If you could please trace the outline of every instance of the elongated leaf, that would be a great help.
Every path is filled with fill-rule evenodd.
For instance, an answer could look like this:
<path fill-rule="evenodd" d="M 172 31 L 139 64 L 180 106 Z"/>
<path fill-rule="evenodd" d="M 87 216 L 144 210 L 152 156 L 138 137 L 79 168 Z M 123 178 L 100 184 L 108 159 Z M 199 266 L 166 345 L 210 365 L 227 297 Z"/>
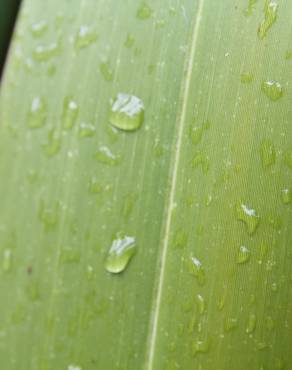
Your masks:
<path fill-rule="evenodd" d="M 0 187 L 2 198 L 0 215 L 1 279 L 0 368 L 37 370 L 66 369 L 172 370 L 291 369 L 291 318 L 291 160 L 290 87 L 291 74 L 289 28 L 292 9 L 288 2 L 212 0 L 138 2 L 134 1 L 53 1 L 45 3 L 25 0 L 1 92 Z M 127 117 L 110 108 L 122 105 L 135 116 Z M 141 124 L 144 106 L 144 122 L 136 131 L 116 130 L 110 123 L 131 130 Z"/>

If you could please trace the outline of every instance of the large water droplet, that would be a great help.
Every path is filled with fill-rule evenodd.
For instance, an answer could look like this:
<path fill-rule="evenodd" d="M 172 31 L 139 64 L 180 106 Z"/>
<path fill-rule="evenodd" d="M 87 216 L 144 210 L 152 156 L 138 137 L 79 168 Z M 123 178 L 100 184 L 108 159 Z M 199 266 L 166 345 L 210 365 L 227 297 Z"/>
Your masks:
<path fill-rule="evenodd" d="M 64 100 L 63 106 L 62 119 L 62 126 L 66 129 L 71 129 L 73 126 L 77 118 L 79 110 L 77 103 L 70 97 L 66 97 Z"/>
<path fill-rule="evenodd" d="M 99 162 L 107 165 L 114 166 L 118 165 L 121 161 L 121 157 L 118 155 L 113 154 L 108 147 L 104 146 L 101 146 L 96 152 L 94 156 L 97 160 Z"/>
<path fill-rule="evenodd" d="M 59 54 L 60 50 L 60 45 L 57 43 L 51 43 L 53 44 L 45 45 L 40 45 L 35 48 L 33 52 L 33 59 L 40 62 L 45 61 Z"/>
<path fill-rule="evenodd" d="M 291 203 L 292 197 L 292 192 L 290 188 L 285 188 L 281 190 L 281 197 L 282 201 L 284 204 L 288 204 Z"/>
<path fill-rule="evenodd" d="M 48 133 L 48 141 L 42 145 L 44 153 L 48 156 L 52 156 L 58 153 L 61 147 L 61 139 L 59 134 L 56 129 L 51 129 Z"/>
<path fill-rule="evenodd" d="M 280 83 L 272 80 L 268 80 L 268 81 L 263 82 L 261 88 L 265 95 L 273 101 L 276 101 L 282 97 L 283 93 L 283 89 Z"/>
<path fill-rule="evenodd" d="M 250 250 L 245 246 L 240 246 L 237 256 L 236 261 L 239 264 L 243 264 L 247 262 L 250 258 Z"/>
<path fill-rule="evenodd" d="M 292 149 L 288 149 L 288 151 L 287 149 L 284 155 L 284 161 L 286 165 L 292 169 Z"/>
<path fill-rule="evenodd" d="M 102 62 L 100 65 L 100 70 L 102 75 L 105 80 L 106 81 L 110 82 L 114 80 L 113 79 L 114 74 L 109 62 L 110 61 L 105 61 L 107 62 Z"/>
<path fill-rule="evenodd" d="M 240 204 L 236 209 L 236 215 L 238 220 L 242 221 L 246 225 L 247 231 L 249 234 L 253 234 L 258 226 L 260 219 L 255 210 L 244 204 Z"/>
<path fill-rule="evenodd" d="M 255 314 L 254 313 L 250 313 L 248 317 L 246 329 L 246 333 L 249 334 L 253 333 L 256 327 L 256 325 L 257 319 Z"/>
<path fill-rule="evenodd" d="M 122 234 L 118 234 L 116 238 L 113 241 L 105 261 L 105 268 L 108 272 L 115 273 L 120 273 L 125 270 L 134 254 L 136 250 L 136 242 L 135 237 L 129 236 Z"/>
<path fill-rule="evenodd" d="M 8 272 L 12 270 L 12 250 L 10 249 L 4 249 L 3 253 L 2 268 L 4 272 Z"/>
<path fill-rule="evenodd" d="M 85 122 L 81 122 L 79 126 L 79 137 L 83 138 L 86 137 L 91 137 L 95 135 L 96 131 L 96 126 L 91 123 Z"/>
<path fill-rule="evenodd" d="M 124 93 L 118 93 L 116 99 L 112 103 L 109 118 L 109 122 L 115 127 L 126 131 L 130 131 L 135 130 L 139 128 L 143 122 L 144 116 L 144 106 L 142 100 L 136 96 Z"/>
<path fill-rule="evenodd" d="M 258 30 L 258 35 L 260 39 L 262 39 L 266 36 L 267 32 L 271 27 L 276 20 L 277 16 L 278 6 L 276 2 L 274 1 L 266 1 L 264 9 L 264 18 L 260 24 Z"/>
<path fill-rule="evenodd" d="M 43 126 L 44 126 L 46 120 L 47 110 L 46 104 L 43 98 L 39 97 L 35 97 L 32 101 L 29 113 L 28 114 L 28 126 L 31 128 L 39 128 Z"/>
<path fill-rule="evenodd" d="M 150 18 L 153 12 L 149 5 L 145 2 L 143 2 L 138 9 L 136 15 L 138 19 L 144 20 Z"/>
<path fill-rule="evenodd" d="M 95 30 L 85 25 L 84 25 L 80 27 L 75 38 L 75 47 L 79 49 L 85 48 L 97 40 L 97 34 Z"/>
<path fill-rule="evenodd" d="M 238 319 L 233 317 L 229 317 L 224 320 L 224 329 L 226 332 L 230 332 L 232 330 L 237 327 L 238 323 Z"/>
<path fill-rule="evenodd" d="M 275 164 L 276 158 L 276 153 L 275 148 L 272 142 L 268 139 L 263 139 L 260 146 L 260 152 L 261 160 L 263 168 L 265 168 L 269 167 L 274 164 Z"/>
<path fill-rule="evenodd" d="M 31 32 L 34 37 L 38 37 L 42 36 L 44 32 L 48 29 L 48 22 L 46 20 L 42 20 L 38 22 L 32 24 L 30 28 Z"/>
<path fill-rule="evenodd" d="M 196 277 L 200 285 L 204 284 L 205 282 L 205 271 L 201 262 L 195 257 L 191 257 L 191 266 L 190 264 L 191 269 L 190 271 L 192 275 Z"/>

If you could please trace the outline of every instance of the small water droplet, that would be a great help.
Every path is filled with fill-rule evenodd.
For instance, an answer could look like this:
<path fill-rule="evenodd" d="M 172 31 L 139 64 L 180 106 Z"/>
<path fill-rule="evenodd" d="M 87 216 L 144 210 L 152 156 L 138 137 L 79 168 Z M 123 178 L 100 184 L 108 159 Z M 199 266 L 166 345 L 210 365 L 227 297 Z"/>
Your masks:
<path fill-rule="evenodd" d="M 79 108 L 75 100 L 74 100 L 70 97 L 66 97 L 64 100 L 63 104 L 62 119 L 62 124 L 63 128 L 67 129 L 71 129 L 73 126 L 77 118 L 79 110 Z"/>
<path fill-rule="evenodd" d="M 105 81 L 109 82 L 113 81 L 114 73 L 110 65 L 109 61 L 104 62 L 100 63 L 100 71 Z"/>
<path fill-rule="evenodd" d="M 2 268 L 4 272 L 10 272 L 12 269 L 12 250 L 10 249 L 4 249 L 3 253 Z"/>
<path fill-rule="evenodd" d="M 196 277 L 200 285 L 203 285 L 205 282 L 205 271 L 201 262 L 195 257 L 191 257 L 191 263 L 190 268 L 191 266 L 190 272 L 192 275 Z"/>
<path fill-rule="evenodd" d="M 236 260 L 237 264 L 243 264 L 249 261 L 250 257 L 250 250 L 245 246 L 240 246 L 237 256 Z"/>
<path fill-rule="evenodd" d="M 93 43 L 97 40 L 97 35 L 96 31 L 88 26 L 84 25 L 80 27 L 75 38 L 75 46 L 77 49 L 81 49 L 86 47 Z"/>
<path fill-rule="evenodd" d="M 69 365 L 68 368 L 68 370 L 82 370 L 81 367 L 80 367 L 76 365 Z"/>
<path fill-rule="evenodd" d="M 138 19 L 144 20 L 150 18 L 153 12 L 149 5 L 146 2 L 142 2 L 140 6 L 137 11 L 136 15 Z"/>
<path fill-rule="evenodd" d="M 268 31 L 274 23 L 276 20 L 277 16 L 278 6 L 276 2 L 272 0 L 273 1 L 266 1 L 264 8 L 264 18 L 261 22 L 258 29 L 258 35 L 260 39 L 263 39 L 266 35 Z"/>
<path fill-rule="evenodd" d="M 128 94 L 124 93 L 118 93 L 116 99 L 112 103 L 109 118 L 109 122 L 115 127 L 126 131 L 130 131 L 138 129 L 142 125 L 144 118 L 144 105 L 141 99 L 133 95 Z"/>
<path fill-rule="evenodd" d="M 248 0 L 248 4 L 246 9 L 244 11 L 245 16 L 250 16 L 253 12 L 256 4 L 258 0 Z"/>
<path fill-rule="evenodd" d="M 124 45 L 126 48 L 130 48 L 134 45 L 135 41 L 135 40 L 134 36 L 130 33 L 128 33 L 126 39 L 124 43 Z"/>
<path fill-rule="evenodd" d="M 46 20 L 42 20 L 38 22 L 32 24 L 30 28 L 31 32 L 34 37 L 39 37 L 43 35 L 44 33 L 48 28 L 48 22 Z"/>
<path fill-rule="evenodd" d="M 288 149 L 288 151 L 287 149 L 284 155 L 284 161 L 286 165 L 292 169 L 292 149 Z"/>
<path fill-rule="evenodd" d="M 56 129 L 52 128 L 48 133 L 48 138 L 47 142 L 42 145 L 43 150 L 46 155 L 48 156 L 52 156 L 58 153 L 61 147 L 61 140 L 60 136 L 56 130 Z"/>
<path fill-rule="evenodd" d="M 208 339 L 206 339 L 202 340 L 198 339 L 192 342 L 192 355 L 195 356 L 198 354 L 208 353 L 210 346 Z"/>
<path fill-rule="evenodd" d="M 285 54 L 285 59 L 288 60 L 292 58 L 292 50 L 287 50 Z"/>
<path fill-rule="evenodd" d="M 280 83 L 272 80 L 269 80 L 262 83 L 261 88 L 262 90 L 268 98 L 273 101 L 277 101 L 279 99 L 283 96 L 283 89 Z"/>
<path fill-rule="evenodd" d="M 277 292 L 278 290 L 278 284 L 275 282 L 274 281 L 271 285 L 271 289 L 273 292 Z"/>
<path fill-rule="evenodd" d="M 41 62 L 46 61 L 51 58 L 59 54 L 60 52 L 60 44 L 55 42 L 48 45 L 38 45 L 34 50 L 32 55 L 34 60 L 37 61 Z"/>
<path fill-rule="evenodd" d="M 202 295 L 198 294 L 196 296 L 196 302 L 199 314 L 201 314 L 201 315 L 205 312 L 206 308 L 206 304 L 204 298 L 203 299 Z"/>
<path fill-rule="evenodd" d="M 135 237 L 125 235 L 120 233 L 113 241 L 105 261 L 105 268 L 108 272 L 116 274 L 116 273 L 120 273 L 125 270 L 134 254 L 136 250 L 136 242 Z"/>
<path fill-rule="evenodd" d="M 254 313 L 250 313 L 248 318 L 247 323 L 246 330 L 245 330 L 247 334 L 251 334 L 252 333 L 255 331 L 257 319 L 255 314 Z"/>
<path fill-rule="evenodd" d="M 261 161 L 263 168 L 267 168 L 274 164 L 275 164 L 276 158 L 276 151 L 274 146 L 272 142 L 268 139 L 263 139 L 260 146 L 260 153 Z"/>
<path fill-rule="evenodd" d="M 28 126 L 31 128 L 39 128 L 44 126 L 45 124 L 47 113 L 47 109 L 46 104 L 43 98 L 41 97 L 34 97 L 32 101 L 30 109 L 28 115 Z"/>
<path fill-rule="evenodd" d="M 237 327 L 238 323 L 238 319 L 233 317 L 229 317 L 224 320 L 224 331 L 229 332 Z"/>
<path fill-rule="evenodd" d="M 251 83 L 253 80 L 253 74 L 249 72 L 242 72 L 240 76 L 240 81 L 243 83 Z"/>
<path fill-rule="evenodd" d="M 194 168 L 201 166 L 203 173 L 207 173 L 209 169 L 210 166 L 209 159 L 205 154 L 201 152 L 197 152 L 191 161 L 191 167 Z"/>
<path fill-rule="evenodd" d="M 281 190 L 281 197 L 282 201 L 284 204 L 288 204 L 291 203 L 292 197 L 292 192 L 290 188 L 285 188 Z"/>
<path fill-rule="evenodd" d="M 115 155 L 111 152 L 109 148 L 105 146 L 101 146 L 96 152 L 94 156 L 97 160 L 99 162 L 106 165 L 115 166 L 121 163 L 121 158 L 119 155 Z"/>
<path fill-rule="evenodd" d="M 258 226 L 260 219 L 255 210 L 248 206 L 244 204 L 240 204 L 236 209 L 236 213 L 237 219 L 241 221 L 246 225 L 247 231 L 249 234 L 253 234 L 256 230 Z"/>
<path fill-rule="evenodd" d="M 92 280 L 94 276 L 94 270 L 92 266 L 90 265 L 88 265 L 86 269 L 86 276 L 88 280 Z"/>
<path fill-rule="evenodd" d="M 86 122 L 81 122 L 79 126 L 79 137 L 82 138 L 87 137 L 91 137 L 95 135 L 96 131 L 96 127 L 92 123 Z"/>
<path fill-rule="evenodd" d="M 101 193 L 103 191 L 103 187 L 102 186 L 99 182 L 95 176 L 91 178 L 88 187 L 88 189 L 90 193 L 95 194 Z"/>

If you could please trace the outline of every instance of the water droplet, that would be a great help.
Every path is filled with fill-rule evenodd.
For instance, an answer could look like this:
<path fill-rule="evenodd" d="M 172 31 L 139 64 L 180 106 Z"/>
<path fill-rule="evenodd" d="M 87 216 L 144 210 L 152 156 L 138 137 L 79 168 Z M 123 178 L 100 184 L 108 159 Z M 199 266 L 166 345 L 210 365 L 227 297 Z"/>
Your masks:
<path fill-rule="evenodd" d="M 256 327 L 256 325 L 257 319 L 255 314 L 254 313 L 250 313 L 248 318 L 247 323 L 246 330 L 245 330 L 247 334 L 249 334 L 253 333 Z"/>
<path fill-rule="evenodd" d="M 275 323 L 272 317 L 271 316 L 267 316 L 265 319 L 265 324 L 266 328 L 270 331 L 274 329 L 275 325 Z"/>
<path fill-rule="evenodd" d="M 101 146 L 96 152 L 94 156 L 100 163 L 112 166 L 116 166 L 117 165 L 121 162 L 121 158 L 119 155 L 115 155 L 111 152 L 109 148 L 105 146 Z"/>
<path fill-rule="evenodd" d="M 266 35 L 268 31 L 276 20 L 277 16 L 278 6 L 276 2 L 274 1 L 266 1 L 264 8 L 264 18 L 260 24 L 258 30 L 258 35 L 260 39 L 263 39 Z"/>
<path fill-rule="evenodd" d="M 81 122 L 79 126 L 79 137 L 82 138 L 87 137 L 91 137 L 95 135 L 96 131 L 96 126 L 91 123 L 85 122 Z"/>
<path fill-rule="evenodd" d="M 66 129 L 71 129 L 73 126 L 77 118 L 79 110 L 77 103 L 70 97 L 66 97 L 64 100 L 63 104 L 62 119 L 62 126 Z"/>
<path fill-rule="evenodd" d="M 207 173 L 209 169 L 210 166 L 209 159 L 204 153 L 200 152 L 199 152 L 197 153 L 196 153 L 191 161 L 191 167 L 194 168 L 201 166 L 203 173 Z"/>
<path fill-rule="evenodd" d="M 260 153 L 261 161 L 263 168 L 267 168 L 274 164 L 275 164 L 276 158 L 276 153 L 275 148 L 272 142 L 268 139 L 263 139 L 260 146 Z"/>
<path fill-rule="evenodd" d="M 60 52 L 60 47 L 59 43 L 51 43 L 53 44 L 45 45 L 40 45 L 35 48 L 33 52 L 33 59 L 36 61 L 43 62 L 41 61 L 46 61 L 51 58 L 59 54 Z"/>
<path fill-rule="evenodd" d="M 44 126 L 46 120 L 47 110 L 46 104 L 43 98 L 39 97 L 35 97 L 32 101 L 29 113 L 28 114 L 28 126 L 31 128 L 39 128 L 43 126 Z"/>
<path fill-rule="evenodd" d="M 126 131 L 130 131 L 138 129 L 142 125 L 144 118 L 144 106 L 142 100 L 136 96 L 124 93 L 118 93 L 116 99 L 112 103 L 111 109 L 109 117 L 109 122 L 115 127 Z"/>
<path fill-rule="evenodd" d="M 271 289 L 273 292 L 277 292 L 278 290 L 278 284 L 275 282 L 274 281 L 271 285 Z"/>
<path fill-rule="evenodd" d="M 203 340 L 199 340 L 199 339 L 197 340 L 192 342 L 192 355 L 195 356 L 200 353 L 206 353 L 209 351 L 210 345 L 209 341 L 207 339 Z"/>
<path fill-rule="evenodd" d="M 236 261 L 239 264 L 243 264 L 249 261 L 250 257 L 250 250 L 245 246 L 240 246 L 237 256 Z"/>
<path fill-rule="evenodd" d="M 238 220 L 242 221 L 246 225 L 247 231 L 249 234 L 253 234 L 257 228 L 260 220 L 260 218 L 257 214 L 255 210 L 244 204 L 240 204 L 236 209 L 236 215 Z"/>
<path fill-rule="evenodd" d="M 262 83 L 261 88 L 265 95 L 273 101 L 276 101 L 282 97 L 283 93 L 283 89 L 280 83 L 272 80 L 269 80 Z"/>
<path fill-rule="evenodd" d="M 238 319 L 233 317 L 229 317 L 224 320 L 224 329 L 226 332 L 230 332 L 232 330 L 237 327 L 238 323 Z"/>
<path fill-rule="evenodd" d="M 80 27 L 75 38 L 75 46 L 77 49 L 81 49 L 86 47 L 93 43 L 97 40 L 97 34 L 95 30 L 85 25 L 84 25 Z"/>
<path fill-rule="evenodd" d="M 31 25 L 30 29 L 33 36 L 35 37 L 39 37 L 43 35 L 44 33 L 48 28 L 48 22 L 44 20 L 39 21 Z"/>
<path fill-rule="evenodd" d="M 44 153 L 48 156 L 52 156 L 58 153 L 61 147 L 61 141 L 60 136 L 57 131 L 53 128 L 48 133 L 48 141 L 42 145 Z"/>
<path fill-rule="evenodd" d="M 288 204 L 291 203 L 292 197 L 292 193 L 291 189 L 287 188 L 281 190 L 281 197 L 282 201 L 284 204 Z"/>
<path fill-rule="evenodd" d="M 128 219 L 130 216 L 133 210 L 135 204 L 138 198 L 138 194 L 136 193 L 128 193 L 124 198 L 124 200 L 122 208 L 122 214 L 125 219 Z"/>
<path fill-rule="evenodd" d="M 76 365 L 69 365 L 68 368 L 68 370 L 82 370 L 81 367 L 80 367 Z"/>
<path fill-rule="evenodd" d="M 61 250 L 60 257 L 60 262 L 63 263 L 79 263 L 80 261 L 81 256 L 80 251 L 79 249 L 75 249 L 71 247 L 66 247 Z"/>
<path fill-rule="evenodd" d="M 245 9 L 244 13 L 246 16 L 250 16 L 253 12 L 256 4 L 257 2 L 257 0 L 248 0 L 248 4 L 246 9 Z"/>
<path fill-rule="evenodd" d="M 197 278 L 198 281 L 200 285 L 203 285 L 205 282 L 205 271 L 201 262 L 195 257 L 191 257 L 191 263 L 190 267 L 191 267 L 190 273 Z"/>
<path fill-rule="evenodd" d="M 45 228 L 45 230 L 53 229 L 56 225 L 58 220 L 58 213 L 59 207 L 58 203 L 56 203 L 50 207 L 46 207 L 44 202 L 45 201 L 41 200 L 39 206 L 38 214 L 39 218 L 39 219 L 43 224 Z"/>
<path fill-rule="evenodd" d="M 189 137 L 192 143 L 196 145 L 197 144 L 201 141 L 203 134 L 205 130 L 209 129 L 210 125 L 209 121 L 205 121 L 201 126 L 191 126 L 190 129 L 189 133 Z"/>
<path fill-rule="evenodd" d="M 198 294 L 196 296 L 196 302 L 199 314 L 201 314 L 201 315 L 205 312 L 206 308 L 206 304 L 204 298 L 203 299 L 202 295 Z"/>
<path fill-rule="evenodd" d="M 126 48 L 130 48 L 134 45 L 135 41 L 135 40 L 134 36 L 130 33 L 128 33 L 126 39 L 124 43 L 124 45 Z"/>
<path fill-rule="evenodd" d="M 94 270 L 92 266 L 90 265 L 88 265 L 86 269 L 86 276 L 88 280 L 92 280 L 94 276 Z"/>
<path fill-rule="evenodd" d="M 145 2 L 143 2 L 138 9 L 136 15 L 138 19 L 144 20 L 150 18 L 153 12 L 149 5 Z"/>
<path fill-rule="evenodd" d="M 97 177 L 92 177 L 90 180 L 88 188 L 90 193 L 94 194 L 101 193 L 103 191 L 103 187 L 102 186 L 98 181 L 96 178 Z"/>
<path fill-rule="evenodd" d="M 109 82 L 113 81 L 114 73 L 111 67 L 109 62 L 107 60 L 106 62 L 102 62 L 100 65 L 100 71 L 102 75 L 105 80 L 105 81 Z"/>
<path fill-rule="evenodd" d="M 186 245 L 188 241 L 188 235 L 183 229 L 178 229 L 174 235 L 174 240 L 173 242 L 174 248 L 184 248 Z"/>
<path fill-rule="evenodd" d="M 122 234 L 118 234 L 116 238 L 113 241 L 105 261 L 105 268 L 108 272 L 115 273 L 119 273 L 125 270 L 134 254 L 136 250 L 136 244 L 135 237 L 129 236 Z"/>
<path fill-rule="evenodd" d="M 292 169 L 292 149 L 288 149 L 288 151 L 287 149 L 284 155 L 284 161 L 286 165 Z"/>
<path fill-rule="evenodd" d="M 12 270 L 12 250 L 10 249 L 4 249 L 3 253 L 2 268 L 4 272 L 8 272 Z"/>
<path fill-rule="evenodd" d="M 240 81 L 243 83 L 251 83 L 253 81 L 253 77 L 252 73 L 248 72 L 242 72 L 240 76 Z"/>
<path fill-rule="evenodd" d="M 286 51 L 285 55 L 285 59 L 288 60 L 292 58 L 292 50 L 287 50 L 289 51 Z"/>

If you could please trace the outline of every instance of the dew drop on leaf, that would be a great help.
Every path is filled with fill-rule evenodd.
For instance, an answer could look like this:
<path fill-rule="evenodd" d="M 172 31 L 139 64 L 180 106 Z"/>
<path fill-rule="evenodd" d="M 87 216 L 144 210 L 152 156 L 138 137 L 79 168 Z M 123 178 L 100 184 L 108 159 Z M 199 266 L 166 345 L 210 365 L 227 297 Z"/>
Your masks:
<path fill-rule="evenodd" d="M 229 317 L 224 320 L 224 331 L 229 332 L 237 327 L 238 323 L 238 319 L 233 317 Z"/>
<path fill-rule="evenodd" d="M 127 131 L 132 131 L 138 129 L 142 125 L 144 118 L 144 105 L 141 99 L 136 96 L 124 93 L 118 93 L 115 99 L 112 103 L 110 112 L 109 116 L 109 120 L 110 124 L 119 129 Z"/>
<path fill-rule="evenodd" d="M 240 76 L 240 81 L 243 83 L 251 83 L 253 81 L 253 77 L 252 73 L 248 72 L 242 72 Z"/>
<path fill-rule="evenodd" d="M 79 136 L 80 138 L 91 137 L 95 135 L 96 131 L 96 127 L 92 123 L 86 122 L 81 122 L 79 126 Z"/>
<path fill-rule="evenodd" d="M 34 60 L 37 61 L 42 62 L 48 60 L 53 57 L 59 54 L 60 50 L 60 47 L 58 43 L 52 43 L 48 45 L 40 45 L 35 48 L 32 55 Z"/>
<path fill-rule="evenodd" d="M 276 158 L 276 153 L 275 148 L 272 142 L 268 139 L 263 139 L 260 146 L 260 151 L 261 161 L 263 168 L 265 168 L 269 167 L 274 164 L 275 164 Z"/>
<path fill-rule="evenodd" d="M 291 203 L 292 197 L 292 192 L 290 188 L 285 188 L 281 190 L 281 197 L 282 201 L 284 204 L 288 204 Z"/>
<path fill-rule="evenodd" d="M 206 304 L 204 299 L 202 295 L 198 294 L 196 296 L 196 302 L 199 314 L 201 314 L 201 315 L 205 312 L 206 308 Z"/>
<path fill-rule="evenodd" d="M 246 328 L 246 330 L 245 330 L 247 334 L 249 334 L 253 333 L 256 327 L 256 325 L 257 319 L 255 314 L 254 313 L 250 313 L 248 317 Z"/>
<path fill-rule="evenodd" d="M 237 264 L 243 264 L 247 262 L 250 258 L 250 250 L 245 246 L 240 246 L 239 251 L 238 251 L 236 260 Z"/>
<path fill-rule="evenodd" d="M 207 353 L 209 350 L 210 344 L 207 338 L 202 340 L 198 339 L 194 341 L 193 340 L 192 347 L 192 354 L 193 356 L 197 356 L 199 353 L 204 354 L 202 353 Z"/>
<path fill-rule="evenodd" d="M 140 6 L 137 11 L 136 15 L 138 19 L 143 20 L 147 19 L 151 17 L 153 11 L 152 10 L 149 5 L 145 2 L 142 2 Z"/>
<path fill-rule="evenodd" d="M 76 35 L 75 40 L 75 46 L 77 49 L 81 49 L 86 47 L 93 43 L 97 40 L 97 34 L 95 30 L 85 25 L 84 25 L 80 27 Z"/>
<path fill-rule="evenodd" d="M 246 226 L 247 231 L 249 234 L 253 234 L 258 226 L 260 219 L 255 210 L 246 205 L 242 203 L 237 206 L 236 211 L 236 215 L 237 219 L 243 222 Z"/>
<path fill-rule="evenodd" d="M 60 151 L 61 145 L 61 140 L 60 136 L 56 130 L 55 129 L 51 129 L 48 133 L 48 138 L 47 142 L 42 145 L 44 153 L 48 156 L 50 157 L 56 154 Z"/>
<path fill-rule="evenodd" d="M 276 101 L 282 97 L 283 93 L 283 89 L 280 83 L 272 80 L 268 80 L 263 82 L 261 88 L 262 90 L 269 99 L 273 101 Z"/>
<path fill-rule="evenodd" d="M 196 277 L 200 285 L 203 285 L 205 282 L 205 271 L 201 262 L 195 257 L 191 257 L 190 272 L 192 275 Z"/>
<path fill-rule="evenodd" d="M 288 149 L 288 151 L 287 149 L 284 155 L 284 161 L 286 165 L 292 169 L 292 149 Z"/>
<path fill-rule="evenodd" d="M 30 30 L 33 36 L 35 37 L 39 37 L 43 35 L 44 33 L 48 28 L 48 22 L 45 20 L 41 20 L 41 21 L 34 23 L 31 25 Z"/>
<path fill-rule="evenodd" d="M 114 74 L 109 62 L 107 61 L 105 62 L 100 63 L 100 71 L 105 81 L 109 82 L 113 81 L 113 78 Z"/>
<path fill-rule="evenodd" d="M 105 146 L 102 146 L 96 151 L 94 156 L 97 161 L 103 164 L 111 166 L 115 166 L 119 164 L 121 161 L 121 157 L 118 155 L 113 154 L 109 148 Z"/>
<path fill-rule="evenodd" d="M 2 264 L 2 268 L 4 272 L 8 272 L 12 270 L 12 250 L 10 249 L 4 249 L 3 254 Z"/>
<path fill-rule="evenodd" d="M 264 18 L 261 22 L 258 29 L 258 35 L 260 39 L 263 39 L 266 35 L 268 31 L 274 23 L 276 20 L 277 16 L 278 6 L 276 2 L 272 0 L 273 1 L 266 1 L 266 3 L 264 7 Z"/>
<path fill-rule="evenodd" d="M 135 237 L 125 235 L 121 233 L 117 235 L 116 239 L 114 239 L 106 257 L 105 262 L 105 268 L 108 272 L 116 274 L 121 272 L 125 270 L 136 251 L 136 242 Z"/>
<path fill-rule="evenodd" d="M 79 110 L 79 108 L 75 100 L 74 100 L 70 97 L 66 97 L 64 100 L 63 106 L 62 119 L 62 124 L 63 128 L 67 129 L 71 129 L 73 126 L 77 118 Z"/>
<path fill-rule="evenodd" d="M 46 104 L 43 98 L 41 97 L 34 97 L 32 101 L 30 109 L 28 115 L 28 126 L 31 128 L 39 128 L 43 126 L 44 126 L 46 119 L 47 113 L 47 109 Z"/>

